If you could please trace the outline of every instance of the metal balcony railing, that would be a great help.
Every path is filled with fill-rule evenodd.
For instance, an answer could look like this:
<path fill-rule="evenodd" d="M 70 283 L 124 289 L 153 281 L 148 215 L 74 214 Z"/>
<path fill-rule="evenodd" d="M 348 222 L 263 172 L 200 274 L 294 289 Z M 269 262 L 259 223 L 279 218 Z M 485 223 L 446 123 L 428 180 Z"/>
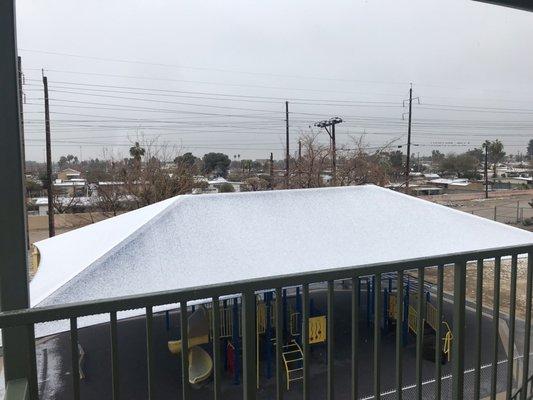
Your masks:
<path fill-rule="evenodd" d="M 339 385 L 350 385 L 351 399 L 478 398 L 502 396 L 509 399 L 528 399 L 533 397 L 529 367 L 533 270 L 533 245 L 469 253 L 455 254 L 429 259 L 416 259 L 397 262 L 329 270 L 181 290 L 169 291 L 80 303 L 12 311 L 0 313 L 0 328 L 28 326 L 51 321 L 70 320 L 70 334 L 72 385 L 72 399 L 80 399 L 78 332 L 78 318 L 103 313 L 110 314 L 110 330 L 112 393 L 115 400 L 121 398 L 121 387 L 118 377 L 121 366 L 118 355 L 117 312 L 135 309 L 145 309 L 147 384 L 148 398 L 154 398 L 154 307 L 178 303 L 181 310 L 188 310 L 188 302 L 203 300 L 211 307 L 210 350 L 213 360 L 212 399 L 223 399 L 222 353 L 220 344 L 221 327 L 230 324 L 230 317 L 221 311 L 224 296 L 239 296 L 240 327 L 242 338 L 242 393 L 245 400 L 261 398 L 257 388 L 257 327 L 264 332 L 267 321 L 273 320 L 275 398 L 281 399 L 286 395 L 287 385 L 283 349 L 287 339 L 283 334 L 292 318 L 284 318 L 283 290 L 288 288 L 301 294 L 301 310 L 295 319 L 301 324 L 301 338 L 295 339 L 301 344 L 301 387 L 304 399 L 317 398 L 310 390 L 310 301 L 315 283 L 325 283 L 322 287 L 325 292 L 327 329 L 325 334 L 327 399 L 344 398 L 336 395 Z M 451 374 L 443 375 L 443 363 L 435 362 L 433 380 L 425 381 L 423 368 L 424 330 L 432 327 L 424 320 L 429 317 L 434 325 L 443 320 L 443 301 L 453 304 L 453 315 L 449 316 L 452 333 L 448 334 L 444 329 L 435 329 L 434 346 L 435 360 L 441 360 L 444 345 L 451 340 Z M 344 317 L 351 328 L 351 377 L 348 382 L 338 380 L 335 370 L 336 322 Z M 372 327 L 372 360 L 367 360 L 372 370 L 372 393 L 362 393 L 359 366 L 361 357 L 360 324 L 365 312 L 370 312 Z M 515 339 L 518 261 L 527 258 L 523 346 L 517 346 Z M 38 399 L 37 367 L 34 363 L 27 378 L 7 382 L 6 393 L 8 400 Z M 180 311 L 181 349 L 181 399 L 192 399 L 188 373 L 189 367 L 188 313 Z M 416 356 L 414 364 L 414 382 L 406 382 L 403 341 L 405 324 L 409 315 L 405 310 L 410 301 L 418 318 L 409 324 L 410 335 L 416 342 Z M 383 354 L 381 341 L 383 318 L 399 319 L 390 334 L 395 336 L 395 355 Z M 509 297 L 509 312 L 505 314 L 500 310 L 501 274 L 502 259 L 510 263 Z M 484 291 L 492 296 L 494 306 L 483 306 L 483 268 L 487 262 L 493 263 L 493 285 Z M 342 316 L 335 308 L 336 281 L 351 298 L 350 313 Z M 503 317 L 509 324 L 506 360 L 498 359 L 499 324 Z M 476 345 L 465 349 L 465 315 L 467 311 L 475 321 L 475 331 L 467 333 L 475 339 Z M 466 301 L 467 265 L 476 272 L 474 299 Z M 257 293 L 270 293 L 271 306 L 257 313 Z M 490 363 L 482 365 L 481 337 L 490 341 Z M 410 300 L 386 302 L 386 293 L 409 295 L 408 284 L 414 288 Z M 383 381 L 382 370 L 385 355 L 394 365 L 394 373 Z M 429 296 L 426 292 L 426 279 L 429 268 L 436 278 Z M 488 331 L 481 325 L 484 315 L 490 314 L 491 327 Z M 453 285 L 445 286 L 445 273 L 453 270 Z M 465 360 L 465 351 L 470 353 L 468 366 Z M 384 308 L 387 304 L 394 304 L 394 310 Z M 431 301 L 431 312 L 424 310 Z M 221 314 L 227 321 L 221 325 Z M 35 341 L 31 345 L 35 355 Z M 489 386 L 490 393 L 482 392 Z M 22 363 L 36 361 L 18 360 Z"/>

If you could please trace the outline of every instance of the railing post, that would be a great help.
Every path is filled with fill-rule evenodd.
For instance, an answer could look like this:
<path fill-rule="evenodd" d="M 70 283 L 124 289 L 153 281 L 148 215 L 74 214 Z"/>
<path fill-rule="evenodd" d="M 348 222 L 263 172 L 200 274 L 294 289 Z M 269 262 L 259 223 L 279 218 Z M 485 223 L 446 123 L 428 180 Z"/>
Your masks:
<path fill-rule="evenodd" d="M 417 399 L 422 400 L 422 376 L 423 342 L 425 318 L 425 302 L 424 291 L 425 271 L 425 267 L 419 267 L 417 273 L 418 280 L 417 301 L 417 317 L 416 348 L 416 364 L 415 368 L 417 391 Z"/>
<path fill-rule="evenodd" d="M 275 293 L 276 298 L 275 305 L 276 309 L 275 314 L 276 345 L 276 400 L 282 400 L 283 396 L 283 385 L 282 356 L 284 335 L 283 334 L 284 329 L 283 325 L 284 321 L 284 317 L 282 314 L 284 309 L 282 302 L 282 292 L 281 288 L 276 288 Z"/>
<path fill-rule="evenodd" d="M 0 159 L 0 180 L 3 186 L 0 202 L 0 259 L 0 310 L 5 311 L 29 307 L 27 259 L 26 212 L 24 196 L 24 159 L 21 132 L 17 58 L 15 4 L 14 0 L 0 1 L 0 75 L 0 148 L 2 152 Z M 18 379 L 28 380 L 30 398 L 37 398 L 37 382 L 35 368 L 35 343 L 33 325 L 2 329 L 4 372 L 6 382 Z"/>
<path fill-rule="evenodd" d="M 252 290 L 243 293 L 242 298 L 242 322 L 243 330 L 242 334 L 243 340 L 243 400 L 255 400 L 256 396 L 256 353 L 255 349 L 256 341 L 255 335 L 256 321 L 256 297 Z"/>
<path fill-rule="evenodd" d="M 180 323 L 181 351 L 181 357 L 182 379 L 182 400 L 188 400 L 190 391 L 189 380 L 189 361 L 188 357 L 189 353 L 188 321 L 188 308 L 187 301 L 180 301 Z"/>
<path fill-rule="evenodd" d="M 303 400 L 310 400 L 309 363 L 309 319 L 310 315 L 309 304 L 309 284 L 303 284 L 303 293 L 302 322 L 301 326 L 303 351 Z"/>
<path fill-rule="evenodd" d="M 358 364 L 359 356 L 358 358 L 359 336 L 359 323 L 360 301 L 360 281 L 359 277 L 352 278 L 352 297 L 351 310 L 352 316 L 351 327 L 352 335 L 351 346 L 352 356 L 351 360 L 352 366 L 352 400 L 358 400 Z"/>
<path fill-rule="evenodd" d="M 376 274 L 374 281 L 374 327 L 373 350 L 373 385 L 374 399 L 379 400 L 381 397 L 381 329 L 380 325 L 381 301 L 381 274 Z"/>
<path fill-rule="evenodd" d="M 403 312 L 404 290 L 403 286 L 404 274 L 403 270 L 397 272 L 396 304 L 396 351 L 395 364 L 397 400 L 402 400 L 403 394 L 402 388 L 403 386 L 403 371 L 402 367 L 403 353 Z"/>
<path fill-rule="evenodd" d="M 437 316 L 437 320 L 438 328 L 436 329 L 435 348 L 435 364 L 436 368 L 435 373 L 435 378 L 436 382 L 435 386 L 436 392 L 436 400 L 441 400 L 441 391 L 442 383 L 441 379 L 442 371 L 441 363 L 442 355 L 442 338 L 441 331 L 442 333 L 443 297 L 444 275 L 444 265 L 439 265 L 437 268 Z"/>
<path fill-rule="evenodd" d="M 214 400 L 219 400 L 221 397 L 221 355 L 220 332 L 220 303 L 218 297 L 213 297 L 212 302 L 212 326 L 213 338 L 213 370 L 214 382 L 213 386 L 214 396 Z"/>
<path fill-rule="evenodd" d="M 454 281 L 453 324 L 453 350 L 452 357 L 453 361 L 452 370 L 452 399 L 463 399 L 464 369 L 464 336 L 465 314 L 465 297 L 466 275 L 466 261 L 455 263 L 454 270 Z"/>
<path fill-rule="evenodd" d="M 476 283 L 476 335 L 477 339 L 475 349 L 475 365 L 474 388 L 474 400 L 480 400 L 481 376 L 481 369 L 482 349 L 481 345 L 482 331 L 482 319 L 483 287 L 483 259 L 479 259 L 477 262 L 476 272 L 477 270 Z"/>
<path fill-rule="evenodd" d="M 327 284 L 327 394 L 326 396 L 327 400 L 334 400 L 334 378 L 334 281 L 328 281 Z"/>
<path fill-rule="evenodd" d="M 510 296 L 509 315 L 509 334 L 508 343 L 507 376 L 507 388 L 506 392 L 508 397 L 512 397 L 513 383 L 514 359 L 515 329 L 515 322 L 516 318 L 515 314 L 516 300 L 517 274 L 517 254 L 512 255 L 511 270 Z"/>
<path fill-rule="evenodd" d="M 520 396 L 520 400 L 524 400 L 527 398 L 529 371 L 529 357 L 530 347 L 531 325 L 531 321 L 532 303 L 531 305 L 533 286 L 533 253 L 529 251 L 528 256 L 527 276 L 526 291 L 526 304 L 525 327 L 524 341 L 523 360 L 522 376 Z"/>
<path fill-rule="evenodd" d="M 496 400 L 497 390 L 497 378 L 498 362 L 499 336 L 499 324 L 500 292 L 501 259 L 502 258 L 496 257 L 494 265 L 494 281 L 493 304 L 493 312 L 492 316 L 493 328 L 492 369 L 491 384 L 491 399 Z"/>

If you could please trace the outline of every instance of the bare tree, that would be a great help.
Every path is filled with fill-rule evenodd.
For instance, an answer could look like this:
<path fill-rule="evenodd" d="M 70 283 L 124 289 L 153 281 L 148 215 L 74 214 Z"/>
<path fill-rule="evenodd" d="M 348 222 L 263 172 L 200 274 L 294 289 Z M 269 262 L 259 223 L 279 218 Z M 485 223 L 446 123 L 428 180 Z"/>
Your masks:
<path fill-rule="evenodd" d="M 68 213 L 72 212 L 75 207 L 81 205 L 80 198 L 75 196 L 75 191 L 65 193 L 61 193 L 59 190 L 53 189 L 52 199 L 52 203 L 56 213 L 61 214 Z"/>
<path fill-rule="evenodd" d="M 352 144 L 350 148 L 344 147 L 337 152 L 340 154 L 337 171 L 337 178 L 339 186 L 369 184 L 369 183 L 383 186 L 389 182 L 389 174 L 390 170 L 389 157 L 386 152 L 394 141 L 388 143 L 377 148 L 370 148 L 364 141 L 364 135 L 357 138 L 352 138 Z"/>
<path fill-rule="evenodd" d="M 330 149 L 329 146 L 318 143 L 317 134 L 306 134 L 301 137 L 302 153 L 301 157 L 297 158 L 295 161 L 290 183 L 291 187 L 300 188 L 307 188 L 320 187 L 324 186 L 324 174 L 329 164 Z"/>
<path fill-rule="evenodd" d="M 140 207 L 154 203 L 175 196 L 192 192 L 198 185 L 194 178 L 198 171 L 198 163 L 174 162 L 179 159 L 179 154 L 176 150 L 164 144 L 158 144 L 156 139 L 151 141 L 138 144 L 145 150 L 144 160 L 134 159 L 127 159 L 123 161 L 122 179 L 125 193 Z"/>

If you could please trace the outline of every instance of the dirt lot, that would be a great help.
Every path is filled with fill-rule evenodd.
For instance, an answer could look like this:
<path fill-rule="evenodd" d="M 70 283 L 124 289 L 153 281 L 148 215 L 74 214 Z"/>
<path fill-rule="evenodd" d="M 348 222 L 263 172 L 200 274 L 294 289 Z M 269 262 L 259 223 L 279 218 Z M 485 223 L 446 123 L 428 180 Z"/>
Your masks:
<path fill-rule="evenodd" d="M 516 318 L 525 318 L 526 293 L 527 258 L 518 259 L 516 298 Z M 510 297 L 511 268 L 511 258 L 505 258 L 501 260 L 500 287 L 500 312 L 507 314 L 509 313 Z M 483 271 L 483 292 L 482 303 L 484 308 L 488 309 L 492 309 L 494 296 L 494 260 L 488 260 L 484 262 Z M 476 295 L 477 273 L 476 262 L 467 263 L 466 296 L 467 300 L 473 303 L 476 301 Z M 444 291 L 452 295 L 454 284 L 454 273 L 452 265 L 444 268 Z M 427 281 L 436 285 L 437 281 L 437 272 L 436 268 L 428 268 L 425 273 Z"/>
<path fill-rule="evenodd" d="M 495 219 L 499 222 L 506 223 L 526 230 L 533 231 L 533 225 L 524 225 L 523 222 L 529 218 L 533 218 L 533 208 L 527 203 L 533 200 L 533 190 L 514 190 L 510 191 L 505 191 L 491 192 L 488 199 L 484 199 L 484 193 L 449 194 L 445 195 L 427 196 L 421 197 L 427 200 L 489 219 Z"/>

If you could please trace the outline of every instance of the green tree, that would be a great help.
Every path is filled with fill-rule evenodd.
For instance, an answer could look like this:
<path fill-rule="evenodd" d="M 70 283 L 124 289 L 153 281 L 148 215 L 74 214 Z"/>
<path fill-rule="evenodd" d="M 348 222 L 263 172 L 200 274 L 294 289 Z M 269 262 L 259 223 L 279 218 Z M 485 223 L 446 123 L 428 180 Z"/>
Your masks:
<path fill-rule="evenodd" d="M 141 159 L 145 154 L 145 149 L 140 146 L 139 142 L 135 142 L 134 146 L 130 147 L 129 151 L 130 155 L 137 163 L 141 163 Z"/>
<path fill-rule="evenodd" d="M 206 154 L 203 156 L 204 172 L 208 174 L 210 173 L 214 173 L 217 175 L 225 177 L 227 175 L 229 164 L 230 166 L 231 161 L 227 155 L 222 153 L 216 153 L 212 152 Z"/>
<path fill-rule="evenodd" d="M 505 157 L 506 153 L 503 151 L 504 147 L 502 142 L 498 139 L 494 141 L 486 141 L 483 145 L 483 149 L 488 148 L 488 156 L 489 160 L 493 165 L 493 176 L 497 178 L 497 164 L 501 162 Z"/>
<path fill-rule="evenodd" d="M 191 152 L 187 152 L 182 155 L 175 158 L 174 161 L 176 164 L 181 166 L 190 168 L 194 166 L 200 159 L 194 156 Z"/>
<path fill-rule="evenodd" d="M 403 164 L 403 154 L 402 152 L 397 150 L 397 151 L 390 153 L 389 158 L 391 166 L 396 169 L 402 168 Z"/>
<path fill-rule="evenodd" d="M 478 178 L 477 168 L 479 164 L 478 160 L 474 156 L 467 154 L 463 154 L 457 155 L 452 153 L 442 159 L 439 165 L 439 171 L 445 173 L 445 172 L 457 175 L 458 178 L 463 178 L 474 179 Z"/>
<path fill-rule="evenodd" d="M 432 162 L 438 165 L 444 160 L 445 156 L 445 155 L 438 150 L 432 150 L 431 158 Z"/>
<path fill-rule="evenodd" d="M 68 156 L 61 156 L 58 162 L 58 165 L 61 170 L 69 167 L 74 165 L 78 165 L 79 163 L 78 157 L 71 154 L 66 155 Z"/>
<path fill-rule="evenodd" d="M 218 192 L 221 193 L 226 193 L 235 192 L 235 189 L 233 185 L 229 183 L 222 183 L 218 188 Z"/>
<path fill-rule="evenodd" d="M 484 161 L 484 153 L 482 148 L 476 148 L 469 150 L 465 153 L 474 157 L 478 160 L 479 164 L 480 163 Z"/>

